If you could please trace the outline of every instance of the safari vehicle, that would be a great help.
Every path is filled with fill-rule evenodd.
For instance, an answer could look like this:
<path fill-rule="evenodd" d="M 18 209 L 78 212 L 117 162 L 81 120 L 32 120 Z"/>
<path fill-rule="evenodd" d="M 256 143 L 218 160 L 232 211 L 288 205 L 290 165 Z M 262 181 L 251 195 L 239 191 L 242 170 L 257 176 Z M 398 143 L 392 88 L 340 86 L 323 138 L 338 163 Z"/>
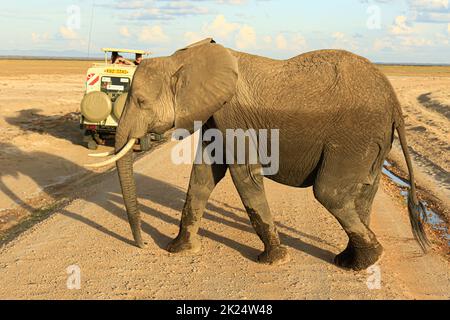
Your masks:
<path fill-rule="evenodd" d="M 95 63 L 87 72 L 85 94 L 81 102 L 81 109 L 80 128 L 85 131 L 83 140 L 87 147 L 94 150 L 101 144 L 114 137 L 128 94 L 137 65 L 133 64 L 112 64 L 108 59 L 108 54 L 118 53 L 137 54 L 144 56 L 151 53 L 141 50 L 118 49 L 112 48 L 103 48 L 102 50 L 105 54 L 105 59 L 104 63 Z M 162 137 L 150 135 L 140 140 L 141 150 L 149 150 L 152 137 L 157 140 Z"/>

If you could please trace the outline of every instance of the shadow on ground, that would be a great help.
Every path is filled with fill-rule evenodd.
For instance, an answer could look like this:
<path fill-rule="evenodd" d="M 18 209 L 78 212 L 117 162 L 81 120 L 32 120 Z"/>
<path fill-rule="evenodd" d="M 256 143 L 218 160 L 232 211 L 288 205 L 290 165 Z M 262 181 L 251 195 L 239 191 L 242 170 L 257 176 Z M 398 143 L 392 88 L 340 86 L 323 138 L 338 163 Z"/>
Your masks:
<path fill-rule="evenodd" d="M 25 132 L 32 132 L 42 134 L 48 134 L 56 138 L 67 140 L 76 145 L 83 145 L 82 137 L 82 133 L 79 126 L 79 114 L 75 112 L 68 113 L 64 115 L 55 115 L 49 116 L 40 114 L 41 109 L 33 108 L 18 111 L 18 115 L 15 117 L 5 117 L 6 122 L 19 128 Z"/>
<path fill-rule="evenodd" d="M 145 190 L 140 190 L 139 197 L 148 199 L 166 208 L 181 212 L 185 199 L 185 191 L 179 187 L 139 174 L 135 174 L 137 185 L 146 186 Z M 334 247 L 330 244 L 317 237 L 299 231 L 281 223 L 276 223 L 283 244 L 332 264 L 335 254 L 325 249 L 310 244 L 311 241 Z M 244 212 L 241 208 L 232 207 L 227 204 L 210 201 L 205 212 L 204 219 L 208 220 L 234 228 L 243 232 L 255 233 L 248 219 L 234 213 L 233 211 Z M 86 202 L 94 203 L 113 215 L 128 223 L 126 213 L 122 205 L 122 197 L 119 191 L 119 183 L 117 178 L 115 183 L 111 183 L 104 189 L 96 190 L 97 201 L 93 201 L 93 197 L 88 196 L 83 198 Z M 82 172 L 83 168 L 63 158 L 41 152 L 23 152 L 11 144 L 2 143 L 0 146 L 1 150 L 7 149 L 9 154 L 14 154 L 18 157 L 36 159 L 35 166 L 43 165 L 68 167 L 71 172 Z M 37 209 L 21 201 L 19 196 L 9 189 L 2 178 L 8 176 L 26 175 L 43 187 L 46 181 L 37 169 L 24 168 L 18 165 L 2 171 L 0 177 L 0 190 L 6 195 L 30 212 L 36 212 Z M 234 249 L 246 258 L 254 261 L 261 250 L 249 246 L 238 239 L 231 239 L 201 227 L 200 235 Z M 126 238 L 103 226 L 94 220 L 63 208 L 57 211 L 66 216 L 79 221 L 118 240 L 134 245 L 130 234 L 130 238 Z M 143 220 L 142 227 L 144 233 L 148 234 L 161 249 L 165 249 L 171 239 L 168 235 L 163 233 Z M 179 213 L 176 217 L 141 204 L 141 212 L 154 218 L 176 226 L 179 226 Z M 285 232 L 294 233 L 299 237 L 293 237 Z"/>

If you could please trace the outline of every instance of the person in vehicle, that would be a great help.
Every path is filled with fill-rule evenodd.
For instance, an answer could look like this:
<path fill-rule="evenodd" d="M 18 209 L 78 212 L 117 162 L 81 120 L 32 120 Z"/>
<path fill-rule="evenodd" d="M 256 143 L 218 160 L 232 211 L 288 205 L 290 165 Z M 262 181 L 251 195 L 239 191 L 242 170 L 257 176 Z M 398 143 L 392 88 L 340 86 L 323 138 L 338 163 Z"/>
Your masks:
<path fill-rule="evenodd" d="M 136 53 L 135 58 L 134 65 L 139 65 L 143 59 L 143 58 L 142 54 L 138 53 Z"/>
<path fill-rule="evenodd" d="M 119 52 L 112 52 L 111 55 L 111 64 L 116 64 L 120 58 L 124 58 L 117 53 Z"/>
<path fill-rule="evenodd" d="M 122 57 L 124 56 L 119 55 L 118 52 L 112 52 L 111 57 L 111 64 L 117 64 L 128 65 L 132 65 L 134 64 L 130 61 L 124 58 Z"/>

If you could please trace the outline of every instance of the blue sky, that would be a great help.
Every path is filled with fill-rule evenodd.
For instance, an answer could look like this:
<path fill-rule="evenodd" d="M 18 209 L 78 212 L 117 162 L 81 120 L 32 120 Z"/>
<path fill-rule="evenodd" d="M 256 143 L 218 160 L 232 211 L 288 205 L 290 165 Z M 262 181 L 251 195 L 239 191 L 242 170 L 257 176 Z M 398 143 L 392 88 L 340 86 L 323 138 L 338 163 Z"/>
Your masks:
<path fill-rule="evenodd" d="M 168 55 L 178 48 L 208 36 L 214 37 L 216 41 L 234 49 L 276 58 L 288 58 L 307 51 L 326 48 L 346 49 L 378 62 L 450 63 L 450 0 L 245 0 L 122 0 L 30 0 L 20 2 L 10 1 L 3 3 L 0 17 L 2 52 L 12 52 L 31 51 L 37 54 L 50 52 L 56 55 L 68 50 L 87 57 L 89 47 L 91 55 L 98 54 L 101 47 L 125 47 L 151 50 L 157 55 Z"/>

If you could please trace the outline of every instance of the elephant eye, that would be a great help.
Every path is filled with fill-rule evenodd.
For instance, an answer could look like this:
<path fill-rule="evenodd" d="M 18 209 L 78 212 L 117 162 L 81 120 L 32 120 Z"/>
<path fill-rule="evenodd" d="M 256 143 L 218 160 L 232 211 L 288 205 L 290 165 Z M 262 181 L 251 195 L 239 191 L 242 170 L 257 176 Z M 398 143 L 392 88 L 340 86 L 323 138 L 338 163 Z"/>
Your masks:
<path fill-rule="evenodd" d="M 137 99 L 138 105 L 142 107 L 144 105 L 145 101 L 144 99 L 140 98 Z"/>

